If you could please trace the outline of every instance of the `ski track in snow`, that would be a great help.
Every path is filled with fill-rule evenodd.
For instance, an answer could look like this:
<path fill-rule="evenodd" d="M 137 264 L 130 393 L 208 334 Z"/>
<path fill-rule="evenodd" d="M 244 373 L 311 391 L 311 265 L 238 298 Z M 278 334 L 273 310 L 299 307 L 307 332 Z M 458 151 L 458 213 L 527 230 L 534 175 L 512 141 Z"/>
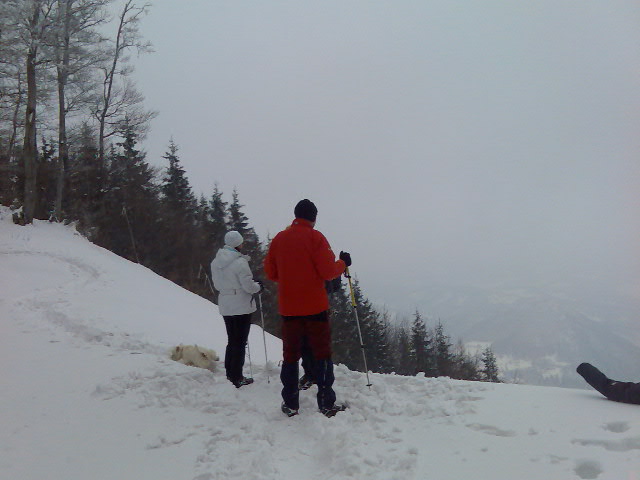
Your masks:
<path fill-rule="evenodd" d="M 129 406 L 141 415 L 163 419 L 158 427 L 139 432 L 141 449 L 170 456 L 179 451 L 191 458 L 192 471 L 183 477 L 195 480 L 241 479 L 246 480 L 285 479 L 331 480 L 348 479 L 391 480 L 422 479 L 434 464 L 440 480 L 468 478 L 474 480 L 515 478 L 513 472 L 536 466 L 535 474 L 518 478 L 551 480 L 562 479 L 637 480 L 640 454 L 640 413 L 633 407 L 604 402 L 592 402 L 597 412 L 620 412 L 601 421 L 585 416 L 593 425 L 575 432 L 571 440 L 560 434 L 564 413 L 554 417 L 554 405 L 545 394 L 521 406 L 499 400 L 529 387 L 372 374 L 372 387 L 367 389 L 364 375 L 336 365 L 336 390 L 339 400 L 349 404 L 349 409 L 328 420 L 317 411 L 314 388 L 301 392 L 301 407 L 299 416 L 288 418 L 280 413 L 280 387 L 278 366 L 253 365 L 254 384 L 237 390 L 226 380 L 222 366 L 213 372 L 182 365 L 168 359 L 168 343 L 117 326 L 128 324 L 110 317 L 110 309 L 92 310 L 85 304 L 79 306 L 74 299 L 101 295 L 119 288 L 111 273 L 98 262 L 85 261 L 80 253 L 33 245 L 33 228 L 13 228 L 8 238 L 0 235 L 0 264 L 4 270 L 18 272 L 0 299 L 0 307 L 22 336 L 44 334 L 50 343 L 62 343 L 65 349 L 99 350 L 105 359 L 129 356 L 128 369 L 108 378 L 98 375 L 90 396 L 92 401 Z M 497 467 L 506 456 L 519 467 L 505 470 Z M 26 425 L 15 430 L 14 435 L 32 427 Z M 0 472 L 12 465 L 0 461 Z M 0 451 L 12 452 L 14 447 L 5 445 Z M 530 392 L 551 392 L 544 389 L 534 389 Z M 102 250 L 94 255 L 110 256 Z M 505 407 L 501 411 L 489 402 Z"/>

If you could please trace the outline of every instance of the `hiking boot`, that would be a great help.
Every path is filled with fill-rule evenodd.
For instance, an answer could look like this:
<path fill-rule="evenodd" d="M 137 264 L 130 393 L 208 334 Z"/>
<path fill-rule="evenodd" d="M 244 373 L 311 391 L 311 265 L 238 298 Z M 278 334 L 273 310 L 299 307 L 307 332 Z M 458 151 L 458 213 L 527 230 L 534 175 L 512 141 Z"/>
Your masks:
<path fill-rule="evenodd" d="M 344 411 L 348 408 L 347 405 L 343 404 L 334 404 L 332 407 L 326 408 L 321 409 L 320 412 L 327 417 L 330 418 L 334 416 L 339 412 Z"/>
<path fill-rule="evenodd" d="M 293 417 L 299 413 L 297 409 L 293 409 L 289 407 L 283 402 L 281 406 L 281 411 L 286 415 L 289 417 Z"/>
<path fill-rule="evenodd" d="M 299 390 L 306 390 L 310 388 L 311 386 L 315 384 L 315 381 L 314 381 L 306 375 L 304 375 L 299 379 L 299 383 L 298 386 Z"/>
<path fill-rule="evenodd" d="M 246 385 L 252 384 L 255 380 L 252 378 L 242 376 L 239 380 L 232 380 L 232 382 L 236 388 L 239 388 Z"/>

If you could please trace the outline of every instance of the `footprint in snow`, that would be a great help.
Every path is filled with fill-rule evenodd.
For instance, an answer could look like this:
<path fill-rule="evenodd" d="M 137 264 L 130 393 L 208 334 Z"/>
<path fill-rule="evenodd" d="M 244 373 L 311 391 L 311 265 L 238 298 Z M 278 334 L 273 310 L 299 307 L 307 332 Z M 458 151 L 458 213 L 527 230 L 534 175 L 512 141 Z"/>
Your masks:
<path fill-rule="evenodd" d="M 611 422 L 604 425 L 603 424 L 603 429 L 614 433 L 623 433 L 627 431 L 631 428 L 628 422 L 624 421 L 620 421 L 618 422 Z"/>
<path fill-rule="evenodd" d="M 483 433 L 496 436 L 503 437 L 512 437 L 516 436 L 516 432 L 509 430 L 502 430 L 497 427 L 488 425 L 478 424 L 467 424 L 467 428 Z"/>
<path fill-rule="evenodd" d="M 597 440 L 579 439 L 573 440 L 572 443 L 584 446 L 599 446 L 604 448 L 609 451 L 624 452 L 635 450 L 640 450 L 640 437 L 631 437 L 617 441 Z"/>
<path fill-rule="evenodd" d="M 603 471 L 601 466 L 599 462 L 594 461 L 590 460 L 583 460 L 577 462 L 574 472 L 583 480 L 588 480 L 597 479 Z"/>

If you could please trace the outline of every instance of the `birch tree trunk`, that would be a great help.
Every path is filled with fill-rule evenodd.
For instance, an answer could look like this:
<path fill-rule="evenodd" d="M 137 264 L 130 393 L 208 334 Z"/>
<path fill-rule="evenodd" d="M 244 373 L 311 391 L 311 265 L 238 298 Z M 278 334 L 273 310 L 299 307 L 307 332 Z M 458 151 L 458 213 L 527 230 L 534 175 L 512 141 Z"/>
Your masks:
<path fill-rule="evenodd" d="M 59 24 L 61 28 L 61 41 L 59 46 L 61 53 L 58 59 L 57 72 L 58 94 L 58 115 L 59 119 L 58 126 L 58 174 L 56 186 L 56 193 L 54 211 L 55 218 L 60 222 L 63 218 L 62 205 L 69 153 L 66 128 L 66 100 L 65 89 L 67 84 L 69 63 L 70 29 L 71 11 L 73 0 L 58 0 Z"/>
<path fill-rule="evenodd" d="M 36 70 L 38 45 L 34 42 L 30 45 L 26 60 L 27 92 L 25 125 L 24 130 L 24 142 L 22 156 L 24 168 L 24 222 L 27 224 L 32 223 L 37 200 L 37 192 L 36 188 L 37 176 L 37 146 L 36 117 L 37 95 Z M 38 24 L 40 11 L 38 7 L 35 7 L 30 25 L 34 28 Z"/>

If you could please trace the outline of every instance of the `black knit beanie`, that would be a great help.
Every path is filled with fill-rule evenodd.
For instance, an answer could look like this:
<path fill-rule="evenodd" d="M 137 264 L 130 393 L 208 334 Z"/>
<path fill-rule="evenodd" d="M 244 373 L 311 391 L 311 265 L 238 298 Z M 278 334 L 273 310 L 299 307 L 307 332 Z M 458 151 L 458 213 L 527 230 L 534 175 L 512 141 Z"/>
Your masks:
<path fill-rule="evenodd" d="M 311 222 L 315 222 L 316 220 L 318 210 L 317 209 L 313 202 L 307 199 L 303 199 L 295 205 L 294 213 L 295 217 L 305 219 Z"/>

